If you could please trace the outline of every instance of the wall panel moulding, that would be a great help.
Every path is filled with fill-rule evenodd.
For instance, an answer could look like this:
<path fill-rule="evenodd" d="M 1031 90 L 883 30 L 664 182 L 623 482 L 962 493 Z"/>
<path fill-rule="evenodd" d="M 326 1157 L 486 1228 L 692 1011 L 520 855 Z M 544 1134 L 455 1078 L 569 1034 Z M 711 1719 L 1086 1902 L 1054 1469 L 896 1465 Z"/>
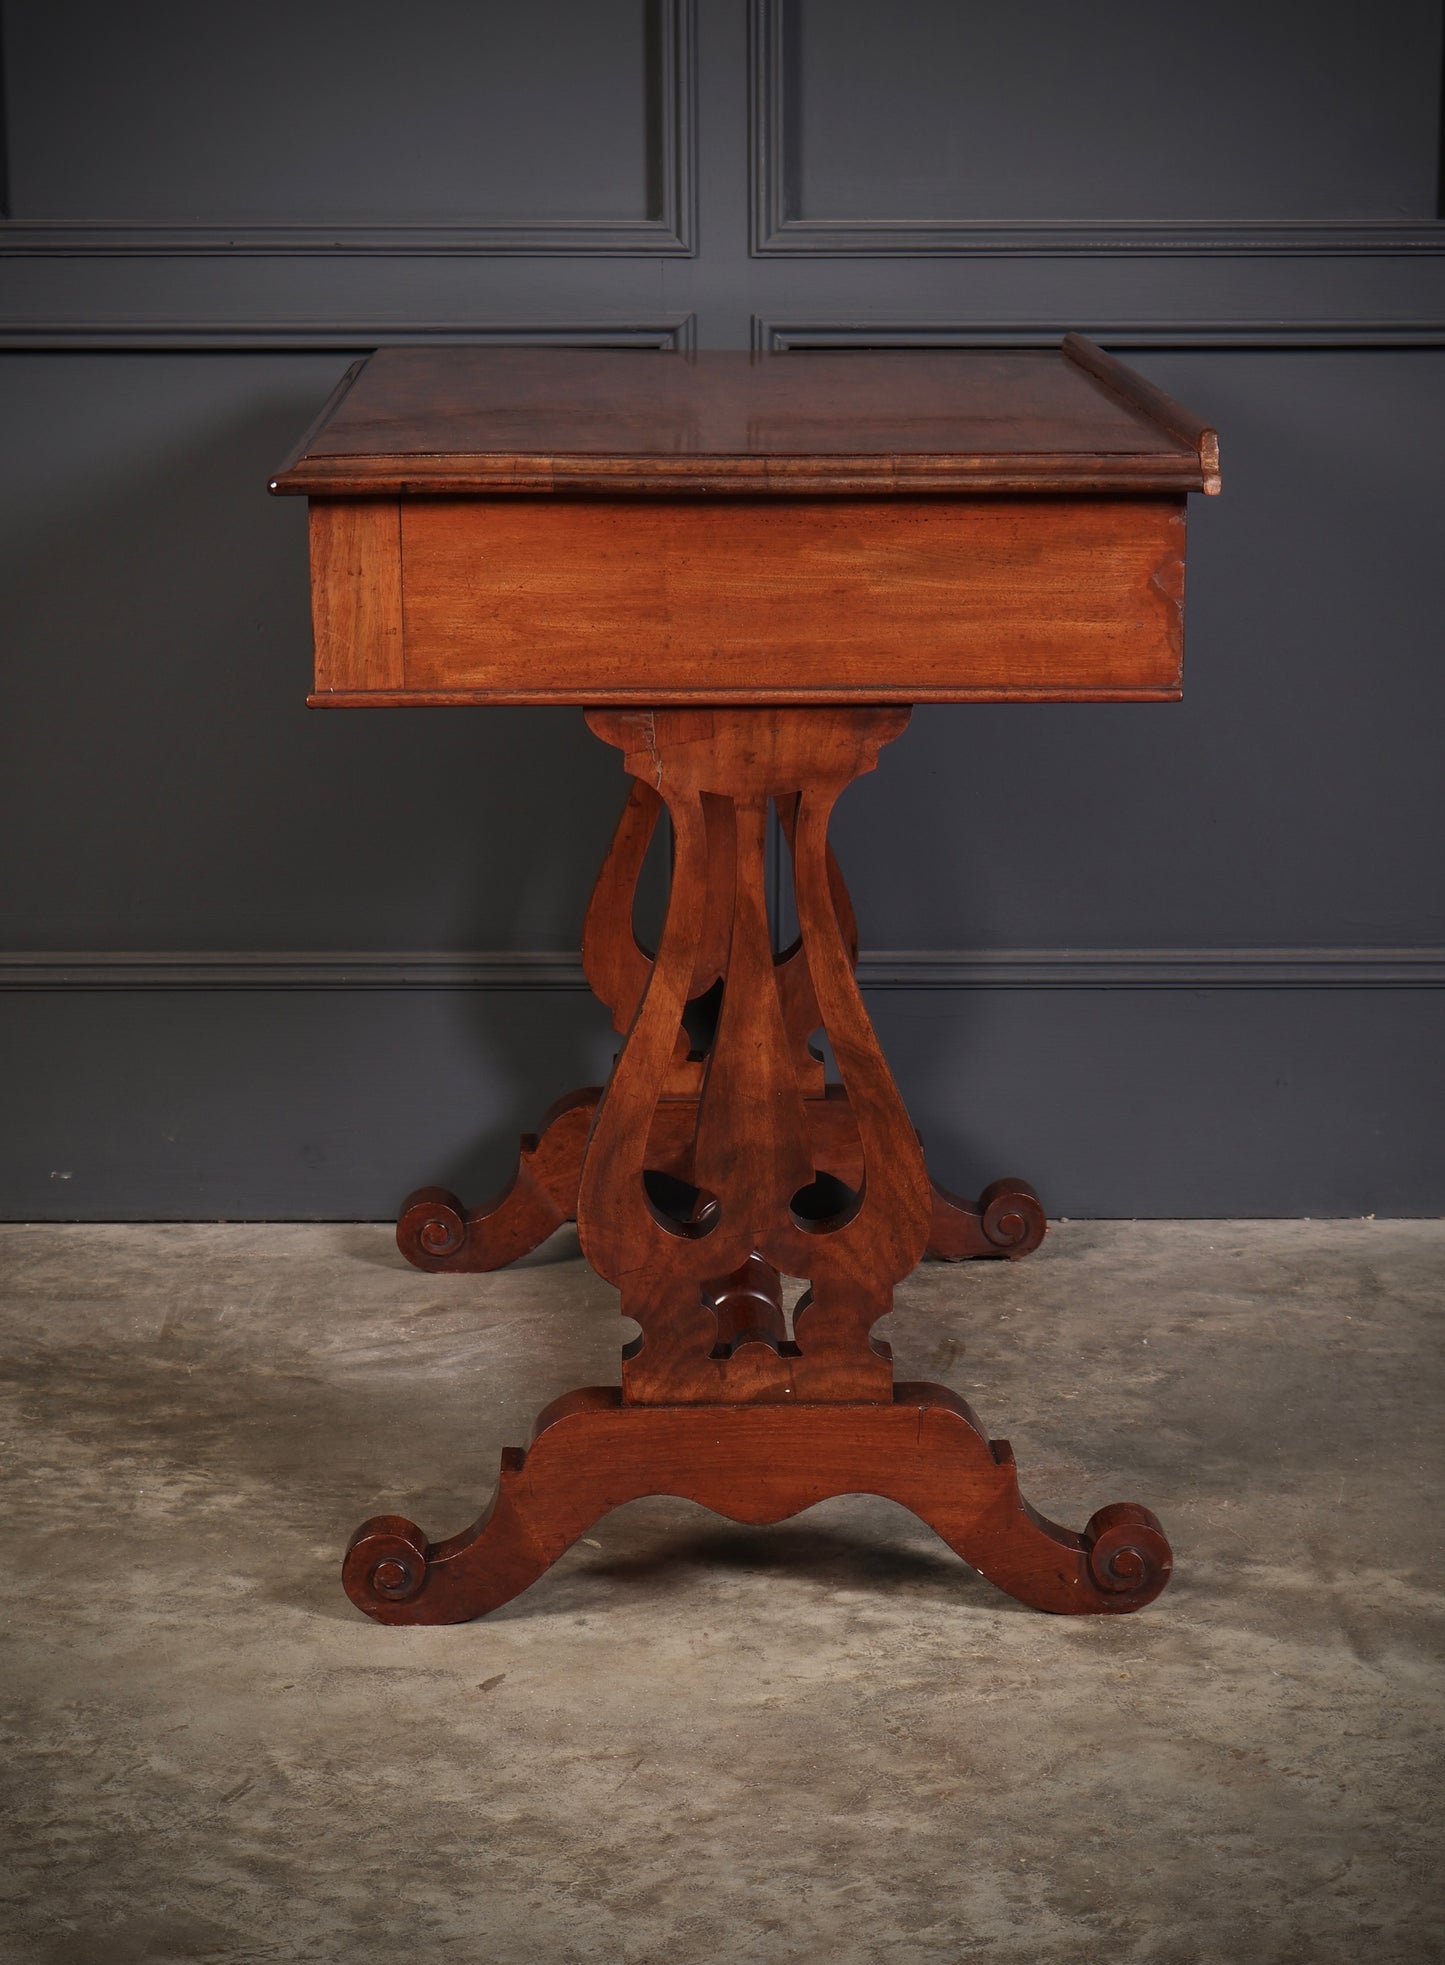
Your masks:
<path fill-rule="evenodd" d="M 574 255 L 693 255 L 696 249 L 696 0 L 643 0 L 636 50 L 642 65 L 640 95 L 643 128 L 622 134 L 636 155 L 637 205 L 633 212 L 567 212 L 565 192 L 552 202 L 562 210 L 492 212 L 476 221 L 388 211 L 374 220 L 332 221 L 318 192 L 316 217 L 250 218 L 251 205 L 267 209 L 265 188 L 245 203 L 245 218 L 176 222 L 170 190 L 156 196 L 166 215 L 156 220 L 86 211 L 27 217 L 24 186 L 56 178 L 55 158 L 47 153 L 30 165 L 25 139 L 45 130 L 46 117 L 16 113 L 22 90 L 34 104 L 60 89 L 84 93 L 52 72 L 64 51 L 54 35 L 30 33 L 24 48 L 10 47 L 6 70 L 11 113 L 0 137 L 0 187 L 10 186 L 9 216 L 0 217 L 0 257 L 192 257 Z M 225 16 L 198 9 L 192 19 L 220 21 L 213 45 L 186 28 L 219 91 L 218 119 L 224 119 Z M 459 200 L 452 171 L 434 149 L 456 131 L 415 131 L 400 154 L 420 158 Z M 351 38 L 352 88 L 384 92 L 395 83 L 365 68 L 366 36 L 360 32 Z M 292 107 L 286 103 L 252 103 L 253 112 L 285 130 Z M 572 81 L 579 88 L 588 82 L 584 48 L 570 51 Z M 121 73 L 111 93 L 123 102 L 145 78 Z M 523 103 L 515 109 L 523 133 L 547 125 Z M 491 186 L 481 166 L 475 204 L 482 210 Z M 318 168 L 302 159 L 291 180 L 303 184 Z M 86 202 L 98 207 L 110 190 L 103 180 Z M 607 94 L 608 76 L 595 76 L 590 95 Z M 64 150 L 66 145 L 52 132 L 39 147 Z M 313 129 L 307 154 L 325 152 Z M 541 35 L 543 26 L 523 20 L 518 29 Z M 217 167 L 222 177 L 238 167 L 231 157 Z M 537 61 L 524 62 L 522 79 L 536 75 Z M 526 162 L 508 158 L 514 180 Z M 638 79 L 633 67 L 625 93 L 630 98 Z M 214 210 L 203 192 L 197 199 L 202 211 Z M 123 65 L 136 31 L 117 57 Z M 347 94 L 338 82 L 332 93 L 339 102 Z"/>
<path fill-rule="evenodd" d="M 292 321 L 207 323 L 194 321 L 76 320 L 25 323 L 0 321 L 0 348 L 21 351 L 242 351 L 367 353 L 379 347 L 397 345 L 540 345 L 653 349 L 684 352 L 696 346 L 696 319 L 692 313 L 677 313 L 643 321 L 455 323 L 441 322 Z"/>
<path fill-rule="evenodd" d="M 1206 323 L 1126 323 L 1069 319 L 1052 326 L 1029 324 L 965 324 L 958 322 L 781 322 L 753 316 L 750 341 L 755 352 L 779 352 L 895 348 L 998 348 L 1056 347 L 1067 331 L 1079 332 L 1109 349 L 1143 351 L 1348 350 L 1427 349 L 1445 347 L 1445 319 L 1399 319 L 1369 321 L 1247 320 Z"/>
<path fill-rule="evenodd" d="M 1445 989 L 1445 947 L 1250 948 L 879 950 L 863 952 L 858 969 L 860 984 L 869 989 L 1350 989 Z M 93 951 L 0 953 L 0 991 L 83 992 L 97 991 L 452 990 L 587 991 L 580 958 L 567 952 L 293 951 Z"/>
<path fill-rule="evenodd" d="M 1020 256 L 1437 257 L 1443 250 L 1439 35 L 1424 9 L 1362 48 L 1346 9 L 1316 10 L 1308 69 L 1290 37 L 1180 10 L 1155 9 L 1147 54 L 1130 45 L 1127 18 L 1080 8 L 973 9 L 917 0 L 907 14 L 843 0 L 750 0 L 751 252 L 756 256 Z M 1384 97 L 1405 134 L 1399 143 L 1381 143 L 1374 134 Z M 1373 158 L 1373 176 L 1361 176 L 1359 155 Z"/>

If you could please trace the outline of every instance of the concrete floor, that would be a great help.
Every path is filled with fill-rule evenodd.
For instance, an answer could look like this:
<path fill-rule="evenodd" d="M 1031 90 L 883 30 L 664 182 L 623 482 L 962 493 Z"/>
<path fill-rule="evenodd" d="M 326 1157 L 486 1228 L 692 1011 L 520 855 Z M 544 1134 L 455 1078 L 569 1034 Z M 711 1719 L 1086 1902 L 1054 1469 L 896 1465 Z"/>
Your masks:
<path fill-rule="evenodd" d="M 446 1961 L 482 1965 L 1015 1961 L 1351 1963 L 1445 1958 L 1440 1738 L 1443 1223 L 1062 1224 L 1027 1263 L 923 1267 L 887 1326 L 902 1374 L 959 1386 L 1015 1448 L 1029 1498 L 1073 1527 L 1107 1500 L 1147 1501 L 1172 1533 L 1177 1578 L 1158 1604 L 1130 1618 L 1066 1620 L 1021 1611 L 890 1503 L 842 1498 L 770 1531 L 747 1530 L 670 1499 L 639 1503 L 606 1519 L 527 1595 L 469 1627 L 387 1631 L 352 1611 L 335 1578 L 348 1531 L 368 1513 L 396 1508 L 440 1536 L 468 1522 L 537 1407 L 562 1388 L 615 1377 L 615 1298 L 582 1267 L 569 1231 L 505 1276 L 431 1279 L 402 1266 L 384 1226 L 98 1226 L 1 1229 L 9 1593 L 2 1659 L 8 1825 L 0 1893 L 0 1959 L 18 1965 L 151 1965 L 151 1961 Z"/>

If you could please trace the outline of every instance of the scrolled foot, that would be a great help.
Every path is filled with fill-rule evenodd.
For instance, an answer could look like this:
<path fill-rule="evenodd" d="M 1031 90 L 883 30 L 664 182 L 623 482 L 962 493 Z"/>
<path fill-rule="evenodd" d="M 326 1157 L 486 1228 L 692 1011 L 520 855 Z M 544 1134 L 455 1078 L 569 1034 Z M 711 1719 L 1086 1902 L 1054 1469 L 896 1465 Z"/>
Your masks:
<path fill-rule="evenodd" d="M 343 1587 L 353 1603 L 367 1614 L 388 1622 L 387 1613 L 409 1602 L 421 1592 L 426 1580 L 430 1548 L 424 1535 L 414 1523 L 400 1516 L 377 1516 L 363 1523 L 350 1540 L 343 1565 Z"/>
<path fill-rule="evenodd" d="M 641 1405 L 624 1401 L 618 1388 L 583 1388 L 556 1401 L 540 1415 L 530 1447 L 504 1450 L 496 1495 L 477 1523 L 433 1545 L 405 1518 L 382 1515 L 362 1525 L 348 1549 L 342 1578 L 350 1601 L 374 1620 L 390 1625 L 457 1623 L 496 1609 L 529 1587 L 600 1515 L 641 1495 L 674 1494 L 754 1526 L 776 1522 L 840 1493 L 878 1494 L 909 1508 L 965 1560 L 1008 1594 L 1040 1611 L 1064 1614 L 1128 1614 L 1153 1601 L 1168 1582 L 1173 1558 L 1156 1517 L 1145 1507 L 1123 1502 L 1100 1509 L 1081 1535 L 1051 1522 L 1023 1500 L 1008 1443 L 988 1440 L 968 1404 L 942 1386 L 909 1383 L 895 1386 L 892 1400 L 811 1404 L 757 1400 L 729 1405 Z"/>
<path fill-rule="evenodd" d="M 980 1195 L 978 1205 L 982 1232 L 992 1251 L 1009 1259 L 1017 1259 L 1031 1252 L 1041 1244 L 1048 1227 L 1039 1196 L 1027 1181 L 1011 1177 L 993 1181 Z"/>
<path fill-rule="evenodd" d="M 457 1195 L 438 1187 L 423 1187 L 410 1194 L 403 1204 L 397 1225 L 397 1240 L 400 1251 L 413 1266 L 426 1267 L 446 1260 L 464 1248 L 467 1237 L 466 1210 Z"/>
<path fill-rule="evenodd" d="M 949 1191 L 936 1182 L 932 1182 L 933 1201 L 927 1253 L 946 1262 L 997 1256 L 1014 1261 L 1032 1252 L 1043 1240 L 1048 1226 L 1041 1201 L 1032 1186 L 1022 1179 L 1011 1177 L 991 1182 L 975 1204 Z"/>
<path fill-rule="evenodd" d="M 1155 1514 L 1139 1504 L 1119 1503 L 1100 1508 L 1089 1520 L 1083 1536 L 1089 1573 L 1097 1588 L 1116 1599 L 1119 1609 L 1133 1609 L 1151 1602 L 1162 1592 L 1172 1574 L 1172 1551 Z"/>
<path fill-rule="evenodd" d="M 558 1101 L 545 1117 L 540 1135 L 523 1137 L 516 1170 L 503 1191 L 483 1207 L 466 1209 L 456 1195 L 436 1186 L 418 1189 L 405 1201 L 396 1230 L 399 1250 L 411 1265 L 432 1272 L 480 1272 L 503 1267 L 535 1248 L 565 1222 L 575 1217 L 583 1153 L 600 1090 L 589 1086 Z"/>

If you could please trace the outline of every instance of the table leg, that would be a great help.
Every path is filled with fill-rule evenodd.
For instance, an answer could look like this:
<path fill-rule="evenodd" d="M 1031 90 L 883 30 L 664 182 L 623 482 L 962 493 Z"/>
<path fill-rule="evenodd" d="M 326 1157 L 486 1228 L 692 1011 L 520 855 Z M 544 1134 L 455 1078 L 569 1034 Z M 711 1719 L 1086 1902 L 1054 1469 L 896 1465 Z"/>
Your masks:
<path fill-rule="evenodd" d="M 537 1246 L 562 1224 L 575 1219 L 587 1133 L 602 1088 L 589 1086 L 562 1097 L 547 1113 L 538 1134 L 523 1135 L 516 1169 L 502 1190 L 484 1205 L 470 1209 L 451 1191 L 435 1186 L 420 1187 L 404 1201 L 397 1225 L 397 1245 L 410 1264 L 431 1272 L 473 1273 L 503 1268 Z M 663 805 L 654 786 L 635 779 L 589 903 L 583 938 L 584 968 L 595 994 L 609 1009 L 620 1035 L 629 1029 L 652 971 L 654 953 L 640 945 L 632 928 L 635 891 Z M 1039 1247 L 1047 1228 L 1042 1203 L 1029 1182 L 1014 1176 L 992 1182 L 974 1202 L 934 1183 L 927 1254 L 948 1262 L 983 1257 L 1021 1258 Z M 807 1043 L 816 1024 L 800 942 L 781 955 L 777 970 L 801 1081 L 812 1095 L 805 1101 L 811 1124 L 831 1151 L 846 1153 L 851 1117 L 835 1088 L 825 1110 L 819 1102 L 827 1089 Z M 710 851 L 705 927 L 687 997 L 694 1005 L 713 988 L 726 966 L 729 922 L 721 886 L 729 872 L 719 861 L 722 842 L 716 837 Z M 668 1104 L 688 1103 L 691 1113 L 668 1112 L 656 1150 L 669 1164 L 681 1158 L 675 1140 L 691 1141 L 703 1058 L 682 1051 L 673 1060 Z M 857 964 L 857 934 L 850 897 L 830 847 L 828 854 L 829 887 L 851 959 Z M 796 798 L 788 794 L 776 801 L 784 831 L 791 844 Z M 687 1166 L 674 1169 L 686 1180 Z"/>
<path fill-rule="evenodd" d="M 1169 1579 L 1170 1549 L 1154 1516 L 1132 1503 L 1103 1508 L 1078 1535 L 1041 1518 L 1021 1496 L 1008 1443 L 989 1440 L 966 1403 L 941 1386 L 893 1383 L 890 1349 L 871 1335 L 930 1236 L 936 1211 L 922 1153 L 860 998 L 826 836 L 833 801 L 907 722 L 907 710 L 737 710 L 589 713 L 594 732 L 623 751 L 627 770 L 667 804 L 677 851 L 662 943 L 646 964 L 626 1040 L 607 1088 L 559 1112 L 552 1129 L 587 1124 L 576 1204 L 582 1251 L 641 1332 L 623 1351 L 622 1386 L 571 1392 L 542 1413 L 528 1450 L 507 1449 L 494 1502 L 472 1529 L 433 1545 L 404 1517 L 374 1517 L 352 1538 L 343 1578 L 354 1603 L 383 1623 L 444 1623 L 483 1614 L 527 1587 L 604 1511 L 643 1494 L 682 1494 L 743 1522 L 773 1522 L 836 1493 L 877 1492 L 908 1505 L 968 1561 L 1021 1601 L 1052 1612 L 1122 1612 L 1149 1603 Z M 764 878 L 769 802 L 786 815 L 800 930 L 798 947 L 776 956 L 769 937 Z M 716 1030 L 704 1061 L 689 1056 L 679 1032 L 700 977 L 723 983 Z M 829 1089 L 800 1057 L 799 1034 L 826 1030 L 843 1084 Z M 545 1165 L 544 1139 L 532 1150 L 537 1209 L 561 1206 Z M 808 1283 L 789 1323 L 782 1309 L 782 1275 Z"/>

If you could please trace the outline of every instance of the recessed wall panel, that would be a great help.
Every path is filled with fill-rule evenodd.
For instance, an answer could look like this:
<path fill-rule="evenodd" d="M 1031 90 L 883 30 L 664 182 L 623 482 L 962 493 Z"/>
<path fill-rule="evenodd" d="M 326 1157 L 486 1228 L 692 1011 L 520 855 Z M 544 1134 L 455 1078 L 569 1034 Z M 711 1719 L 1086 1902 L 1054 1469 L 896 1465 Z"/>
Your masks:
<path fill-rule="evenodd" d="M 127 7 L 83 0 L 8 0 L 4 13 L 11 217 L 29 223 L 235 225 L 531 224 L 641 221 L 661 215 L 662 5 L 655 0 L 432 0 L 412 10 L 381 0 L 253 0 L 235 9 L 168 0 Z"/>
<path fill-rule="evenodd" d="M 1100 8 L 1067 0 L 1022 0 L 1008 6 L 917 0 L 883 8 L 873 0 L 760 0 L 760 25 L 780 70 L 767 114 L 782 121 L 773 135 L 784 222 L 1231 224 L 1433 220 L 1439 164 L 1440 10 L 1433 0 L 1399 0 L 1384 10 L 1349 3 L 1252 5 L 1228 0 L 1200 9 L 1135 0 Z"/>

